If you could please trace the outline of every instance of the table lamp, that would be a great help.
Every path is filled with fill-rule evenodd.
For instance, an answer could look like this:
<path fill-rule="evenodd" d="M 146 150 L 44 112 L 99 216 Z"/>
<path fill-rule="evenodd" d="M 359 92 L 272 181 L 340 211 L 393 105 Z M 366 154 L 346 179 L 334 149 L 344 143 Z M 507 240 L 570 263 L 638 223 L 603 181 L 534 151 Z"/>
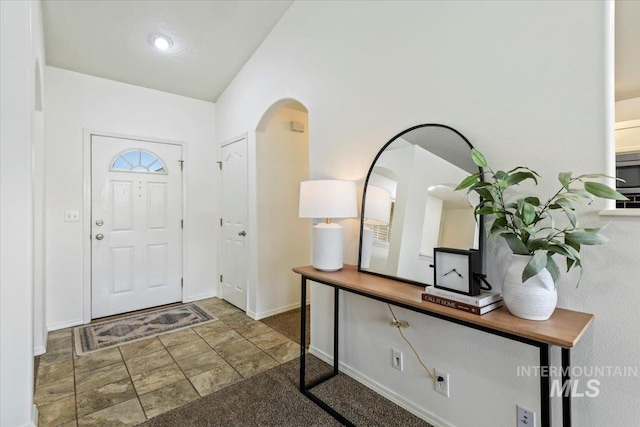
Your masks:
<path fill-rule="evenodd" d="M 337 271 L 343 267 L 343 226 L 331 222 L 331 218 L 357 218 L 356 187 L 355 182 L 340 180 L 316 180 L 300 182 L 299 218 L 325 218 L 327 222 L 316 224 L 312 229 L 313 248 L 313 257 L 312 264 L 314 268 L 323 271 Z"/>
<path fill-rule="evenodd" d="M 364 222 L 362 240 L 362 247 L 360 265 L 361 269 L 369 269 L 374 237 L 374 234 L 369 225 L 388 225 L 390 221 L 391 203 L 391 193 L 387 190 L 380 187 L 369 185 L 366 190 L 365 204 L 363 218 Z"/>

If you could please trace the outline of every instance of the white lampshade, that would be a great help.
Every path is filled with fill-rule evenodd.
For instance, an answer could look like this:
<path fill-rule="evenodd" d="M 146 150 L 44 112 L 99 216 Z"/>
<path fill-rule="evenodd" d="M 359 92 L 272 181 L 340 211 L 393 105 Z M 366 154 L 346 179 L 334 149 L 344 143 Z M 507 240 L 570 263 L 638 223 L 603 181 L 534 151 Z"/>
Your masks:
<path fill-rule="evenodd" d="M 366 190 L 366 195 L 364 213 L 364 222 L 371 225 L 385 225 L 389 224 L 391 207 L 391 193 L 387 190 L 380 187 L 369 185 Z"/>
<path fill-rule="evenodd" d="M 313 181 L 304 181 L 300 183 L 299 217 L 304 218 L 357 218 L 356 186 L 354 181 L 336 180 L 315 180 Z"/>

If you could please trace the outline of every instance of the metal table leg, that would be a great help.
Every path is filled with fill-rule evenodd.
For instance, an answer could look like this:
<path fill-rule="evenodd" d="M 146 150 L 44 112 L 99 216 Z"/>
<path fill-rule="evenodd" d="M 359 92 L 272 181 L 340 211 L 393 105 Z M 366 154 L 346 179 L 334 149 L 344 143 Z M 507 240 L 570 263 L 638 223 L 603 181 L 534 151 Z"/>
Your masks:
<path fill-rule="evenodd" d="M 336 287 L 334 291 L 334 367 L 333 371 L 334 375 L 337 375 L 339 371 L 339 354 L 338 350 L 339 346 L 339 289 Z"/>
<path fill-rule="evenodd" d="M 566 384 L 566 388 L 563 397 L 562 405 L 563 411 L 563 427 L 571 427 L 571 396 L 572 392 L 571 375 L 570 368 L 571 370 L 570 349 L 562 348 L 562 378 L 563 390 Z"/>
<path fill-rule="evenodd" d="M 301 283 L 301 312 L 300 353 L 300 381 L 299 388 L 301 392 L 305 393 L 306 350 L 306 296 L 307 280 L 305 276 L 302 276 Z"/>
<path fill-rule="evenodd" d="M 305 383 L 306 373 L 306 292 L 307 279 L 303 275 L 301 283 L 301 331 L 300 335 L 301 341 L 300 348 L 300 381 L 299 388 L 301 392 L 346 427 L 356 427 L 351 422 L 312 393 L 310 390 L 316 386 L 337 375 L 339 371 L 338 369 L 339 363 L 338 353 L 339 309 L 339 289 L 335 286 L 334 301 L 334 363 L 333 370 L 330 374 L 319 379 L 309 384 Z"/>
<path fill-rule="evenodd" d="M 539 348 L 540 350 L 540 386 L 541 408 L 541 427 L 551 427 L 551 391 L 549 374 L 550 348 L 549 344 L 541 344 Z"/>

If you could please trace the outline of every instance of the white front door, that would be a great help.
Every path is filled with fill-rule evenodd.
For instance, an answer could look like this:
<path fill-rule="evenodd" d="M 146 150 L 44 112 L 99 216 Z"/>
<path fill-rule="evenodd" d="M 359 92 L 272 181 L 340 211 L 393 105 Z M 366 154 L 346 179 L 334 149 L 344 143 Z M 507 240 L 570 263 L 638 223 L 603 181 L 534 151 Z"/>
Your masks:
<path fill-rule="evenodd" d="M 92 264 L 92 318 L 96 318 L 182 301 L 182 147 L 177 145 L 91 135 L 92 183 L 92 210 L 91 214 Z"/>
<path fill-rule="evenodd" d="M 221 147 L 222 167 L 222 235 L 223 239 L 221 272 L 222 276 L 221 287 L 221 297 L 241 309 L 246 311 L 247 295 L 246 290 L 248 262 L 246 244 L 247 204 L 247 157 L 246 138 Z"/>

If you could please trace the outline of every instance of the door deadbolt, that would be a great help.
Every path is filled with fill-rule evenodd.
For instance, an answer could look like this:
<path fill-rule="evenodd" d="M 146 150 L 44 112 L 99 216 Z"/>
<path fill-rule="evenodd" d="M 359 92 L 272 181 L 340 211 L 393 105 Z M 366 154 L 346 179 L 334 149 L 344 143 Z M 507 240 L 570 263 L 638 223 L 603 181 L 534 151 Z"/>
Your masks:
<path fill-rule="evenodd" d="M 104 235 L 100 233 L 98 233 L 97 235 L 96 233 L 96 237 L 95 235 L 96 240 L 102 240 L 104 237 Z"/>
<path fill-rule="evenodd" d="M 103 220 L 100 220 L 100 219 L 96 221 L 96 225 L 98 226 L 102 226 L 104 224 Z"/>

